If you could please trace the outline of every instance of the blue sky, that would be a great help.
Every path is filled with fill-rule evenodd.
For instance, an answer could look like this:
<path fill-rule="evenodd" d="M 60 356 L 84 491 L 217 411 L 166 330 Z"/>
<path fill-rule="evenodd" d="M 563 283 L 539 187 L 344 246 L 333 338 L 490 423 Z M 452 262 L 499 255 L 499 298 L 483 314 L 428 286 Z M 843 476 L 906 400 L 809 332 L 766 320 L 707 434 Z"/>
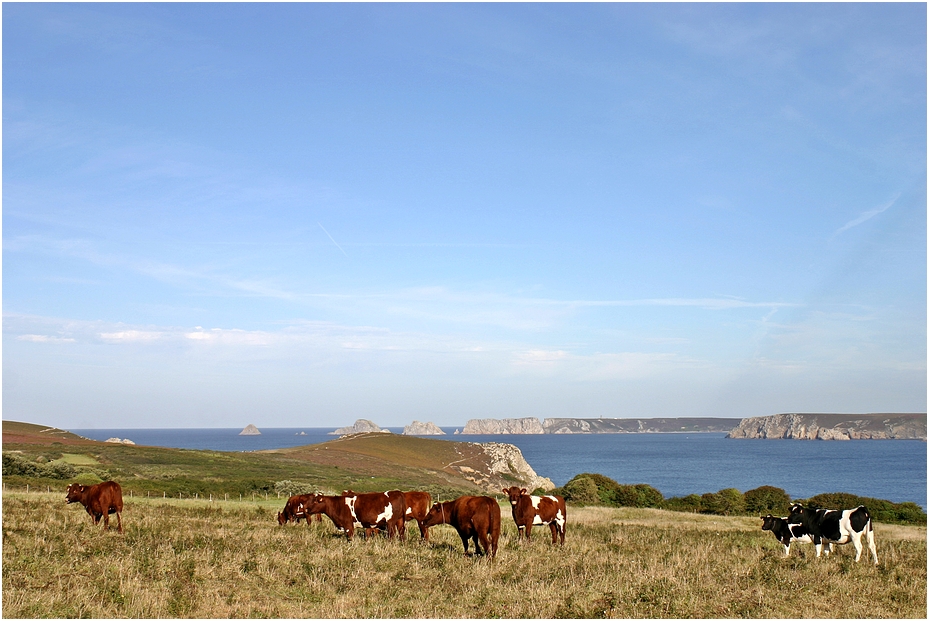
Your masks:
<path fill-rule="evenodd" d="M 389 427 L 418 420 L 453 426 L 472 418 L 755 416 L 786 412 L 926 412 L 926 269 L 926 4 L 375 4 L 11 4 L 3 7 L 3 417 L 70 428 L 340 426 L 364 417 Z"/>

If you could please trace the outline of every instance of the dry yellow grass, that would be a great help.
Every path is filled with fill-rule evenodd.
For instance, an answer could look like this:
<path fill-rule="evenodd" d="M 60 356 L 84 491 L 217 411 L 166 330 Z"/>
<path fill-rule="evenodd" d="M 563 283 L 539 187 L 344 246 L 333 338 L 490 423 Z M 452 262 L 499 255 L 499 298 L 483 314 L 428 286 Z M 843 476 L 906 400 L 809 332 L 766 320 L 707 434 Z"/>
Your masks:
<path fill-rule="evenodd" d="M 382 539 L 345 541 L 328 522 L 279 527 L 273 517 L 283 503 L 219 503 L 126 499 L 124 536 L 94 528 L 82 507 L 65 506 L 61 494 L 6 494 L 3 499 L 3 616 L 8 617 L 156 617 L 423 618 L 688 617 L 926 618 L 926 528 L 876 525 L 880 566 L 854 562 L 847 546 L 828 559 L 814 559 L 811 546 L 796 545 L 788 559 L 770 533 L 762 532 L 758 518 L 703 516 L 644 509 L 570 508 L 565 548 L 551 548 L 547 529 L 538 529 L 531 544 L 519 544 L 508 509 L 503 507 L 504 527 L 496 560 L 464 557 L 457 535 L 449 526 L 434 527 L 429 544 L 420 543 L 414 526 L 406 543 Z"/>

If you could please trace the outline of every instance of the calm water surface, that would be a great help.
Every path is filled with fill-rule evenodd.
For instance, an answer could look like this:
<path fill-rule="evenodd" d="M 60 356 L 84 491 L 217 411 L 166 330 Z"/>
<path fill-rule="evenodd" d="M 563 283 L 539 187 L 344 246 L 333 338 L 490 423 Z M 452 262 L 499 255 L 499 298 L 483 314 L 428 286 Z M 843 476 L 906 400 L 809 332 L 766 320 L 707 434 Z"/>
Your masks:
<path fill-rule="evenodd" d="M 445 440 L 479 442 L 502 442 L 517 445 L 536 472 L 560 486 L 583 471 L 600 473 L 622 483 L 648 483 L 668 497 L 713 492 L 730 487 L 745 491 L 764 485 L 781 487 L 793 498 L 804 498 L 820 493 L 840 491 L 899 502 L 909 501 L 927 507 L 927 442 L 904 440 L 824 441 L 769 440 L 726 440 L 723 433 L 675 434 L 506 435 L 452 435 L 453 428 L 443 428 L 449 435 L 432 437 Z M 261 428 L 261 436 L 239 436 L 240 429 L 145 429 L 71 430 L 80 435 L 100 441 L 111 437 L 128 438 L 141 445 L 225 451 L 251 451 L 313 444 L 333 439 L 332 428 Z M 403 428 L 389 428 L 398 434 Z"/>

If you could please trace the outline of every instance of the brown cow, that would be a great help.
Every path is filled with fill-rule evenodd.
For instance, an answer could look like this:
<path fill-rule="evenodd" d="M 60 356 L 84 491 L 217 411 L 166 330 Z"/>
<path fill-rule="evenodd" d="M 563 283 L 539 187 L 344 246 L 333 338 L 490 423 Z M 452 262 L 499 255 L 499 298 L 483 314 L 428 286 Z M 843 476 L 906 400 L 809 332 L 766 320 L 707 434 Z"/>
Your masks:
<path fill-rule="evenodd" d="M 489 554 L 493 559 L 496 554 L 501 526 L 501 514 L 499 505 L 493 498 L 486 496 L 463 496 L 451 501 L 434 504 L 421 524 L 427 528 L 439 524 L 450 524 L 455 528 L 463 543 L 465 554 L 469 555 L 469 539 L 473 540 L 477 554 Z"/>
<path fill-rule="evenodd" d="M 421 540 L 429 540 L 429 530 L 423 523 L 431 505 L 431 495 L 427 492 L 412 491 L 408 492 L 402 492 L 407 506 L 405 517 L 405 521 L 416 519 L 421 535 Z"/>
<path fill-rule="evenodd" d="M 75 483 L 70 484 L 67 489 L 66 500 L 68 504 L 79 502 L 84 506 L 87 512 L 91 517 L 94 525 L 98 524 L 102 516 L 104 531 L 109 527 L 109 514 L 115 513 L 118 521 L 118 532 L 123 533 L 121 522 L 121 513 L 123 509 L 123 503 L 120 485 L 113 481 L 107 481 L 91 486 L 86 486 Z"/>
<path fill-rule="evenodd" d="M 548 524 L 552 535 L 552 545 L 556 544 L 559 533 L 561 546 L 564 544 L 566 517 L 566 507 L 564 498 L 556 495 L 540 496 L 533 496 L 528 494 L 526 489 L 513 486 L 502 491 L 508 496 L 512 509 L 512 514 L 518 530 L 518 538 L 522 538 L 523 534 L 528 542 L 532 526 Z"/>
<path fill-rule="evenodd" d="M 281 525 L 291 522 L 297 523 L 302 519 L 306 519 L 309 526 L 310 521 L 305 512 L 305 506 L 316 494 L 305 494 L 303 495 L 296 495 L 289 498 L 283 510 L 277 514 L 278 523 Z M 316 521 L 320 522 L 322 518 L 320 514 L 316 514 Z"/>
<path fill-rule="evenodd" d="M 397 532 L 402 541 L 405 537 L 405 527 L 404 516 L 406 512 L 406 506 L 403 494 L 399 491 L 353 494 L 348 492 L 341 496 L 329 496 L 315 495 L 305 507 L 306 515 L 325 514 L 332 520 L 335 526 L 346 533 L 348 539 L 353 538 L 355 527 L 362 527 L 367 531 L 374 528 L 386 529 L 389 539 Z"/>

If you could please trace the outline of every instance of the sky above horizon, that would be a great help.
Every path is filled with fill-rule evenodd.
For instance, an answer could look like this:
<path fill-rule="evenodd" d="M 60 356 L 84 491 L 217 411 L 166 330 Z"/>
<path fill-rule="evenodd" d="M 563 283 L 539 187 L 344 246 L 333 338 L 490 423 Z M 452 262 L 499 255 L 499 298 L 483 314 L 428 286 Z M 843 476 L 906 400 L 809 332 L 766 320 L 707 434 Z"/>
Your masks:
<path fill-rule="evenodd" d="M 927 400 L 926 4 L 85 4 L 7 3 L 3 13 L 3 418 L 71 428 L 344 426 L 362 417 L 387 427 L 419 420 L 454 427 L 472 418 L 741 417 L 791 412 L 925 412 Z"/>

